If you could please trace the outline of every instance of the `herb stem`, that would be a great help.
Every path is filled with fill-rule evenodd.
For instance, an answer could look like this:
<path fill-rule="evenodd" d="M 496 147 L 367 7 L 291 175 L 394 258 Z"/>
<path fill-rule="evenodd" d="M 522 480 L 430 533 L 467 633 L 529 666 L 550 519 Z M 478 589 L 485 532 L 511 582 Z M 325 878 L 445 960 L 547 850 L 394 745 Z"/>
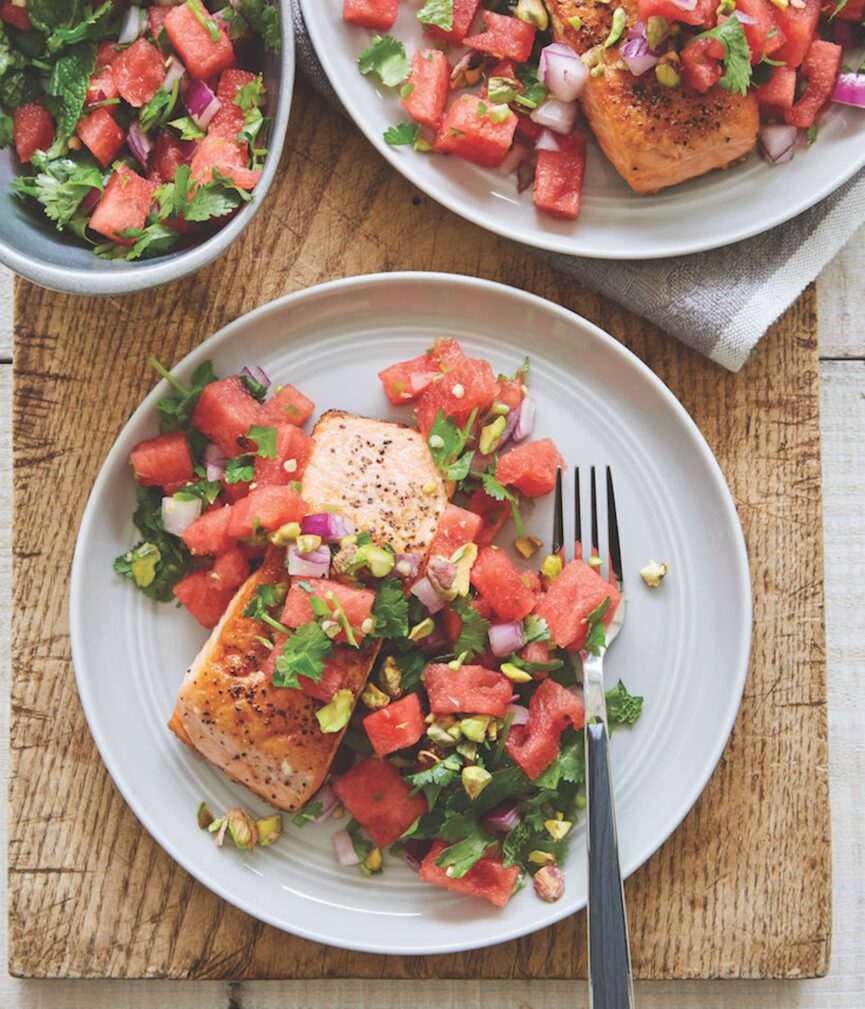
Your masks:
<path fill-rule="evenodd" d="M 159 375 L 171 385 L 176 391 L 185 396 L 190 394 L 191 390 L 184 385 L 165 368 L 154 356 L 149 356 L 149 364 L 157 371 Z"/>

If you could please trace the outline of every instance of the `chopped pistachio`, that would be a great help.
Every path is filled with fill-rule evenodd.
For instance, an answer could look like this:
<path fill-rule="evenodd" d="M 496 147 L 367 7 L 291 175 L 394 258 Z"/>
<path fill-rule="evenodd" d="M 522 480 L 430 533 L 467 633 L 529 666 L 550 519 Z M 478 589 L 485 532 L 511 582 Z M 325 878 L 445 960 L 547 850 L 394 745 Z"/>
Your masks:
<path fill-rule="evenodd" d="M 224 839 L 228 826 L 228 817 L 225 816 L 213 821 L 208 828 L 208 832 L 214 834 L 214 841 L 217 847 L 223 846 Z"/>
<path fill-rule="evenodd" d="M 544 822 L 545 828 L 552 838 L 557 842 L 562 840 L 573 826 L 572 822 L 561 819 L 549 819 Z"/>
<path fill-rule="evenodd" d="M 626 24 L 626 15 L 624 9 L 619 6 L 613 13 L 611 29 L 606 39 L 603 44 L 604 48 L 608 48 L 620 39 Z"/>
<path fill-rule="evenodd" d="M 428 444 L 431 449 L 438 450 L 444 448 L 445 443 L 443 438 L 441 436 L 433 434 L 428 439 Z"/>
<path fill-rule="evenodd" d="M 379 679 L 382 689 L 393 699 L 398 698 L 402 693 L 401 683 L 402 677 L 401 669 L 392 656 L 387 656 L 379 674 Z"/>
<path fill-rule="evenodd" d="M 320 536 L 312 534 L 305 534 L 297 537 L 296 548 L 299 553 L 304 554 L 308 554 L 317 550 L 322 544 L 322 540 Z"/>
<path fill-rule="evenodd" d="M 494 402 L 489 411 L 495 416 L 507 416 L 510 412 L 510 407 L 506 404 L 499 402 Z"/>
<path fill-rule="evenodd" d="M 369 853 L 361 864 L 361 868 L 365 875 L 371 875 L 382 871 L 382 866 L 383 862 L 381 852 L 379 848 L 373 848 Z"/>
<path fill-rule="evenodd" d="M 789 5 L 788 0 L 771 0 L 772 4 L 777 8 L 782 11 L 787 9 Z"/>
<path fill-rule="evenodd" d="M 353 534 L 344 536 L 339 540 L 339 545 L 342 550 L 351 545 L 356 545 L 357 541 L 357 536 Z"/>
<path fill-rule="evenodd" d="M 660 586 L 661 582 L 668 572 L 668 565 L 665 563 L 659 563 L 653 560 L 651 560 L 640 569 L 640 575 L 646 585 L 651 588 L 656 588 Z"/>
<path fill-rule="evenodd" d="M 431 617 L 427 617 L 419 623 L 412 627 L 408 636 L 408 641 L 417 642 L 431 635 L 435 628 L 435 624 Z"/>
<path fill-rule="evenodd" d="M 530 682 L 533 678 L 529 673 L 521 669 L 517 665 L 507 662 L 502 664 L 500 670 L 511 682 L 520 683 Z"/>
<path fill-rule="evenodd" d="M 599 64 L 603 56 L 603 46 L 598 44 L 584 52 L 580 57 L 581 60 L 586 66 L 593 67 Z"/>
<path fill-rule="evenodd" d="M 461 772 L 461 779 L 463 788 L 470 800 L 475 800 L 492 779 L 492 775 L 488 771 L 481 767 L 472 765 L 464 767 Z"/>
<path fill-rule="evenodd" d="M 339 820 L 343 818 L 345 814 L 345 808 L 341 804 L 337 804 L 334 808 L 331 814 L 331 819 Z"/>
<path fill-rule="evenodd" d="M 462 719 L 459 724 L 460 730 L 465 737 L 474 742 L 481 743 L 485 740 L 487 729 L 490 723 L 490 717 L 478 715 Z"/>
<path fill-rule="evenodd" d="M 448 668 L 453 671 L 459 671 L 466 660 L 468 655 L 468 651 L 463 651 L 457 658 L 448 662 Z"/>
<path fill-rule="evenodd" d="M 227 822 L 229 835 L 237 848 L 251 851 L 255 848 L 258 838 L 256 823 L 246 811 L 238 807 L 234 807 L 228 811 L 225 818 Z"/>
<path fill-rule="evenodd" d="M 495 420 L 485 426 L 481 429 L 479 441 L 479 450 L 482 455 L 491 455 L 496 449 L 505 429 L 506 421 L 504 416 L 498 416 Z"/>
<path fill-rule="evenodd" d="M 471 542 L 460 547 L 450 558 L 450 562 L 457 566 L 457 573 L 449 592 L 451 599 L 467 595 L 470 587 L 470 573 L 473 565 L 478 555 L 478 548 L 475 543 Z"/>
<path fill-rule="evenodd" d="M 389 695 L 380 689 L 370 681 L 361 693 L 361 701 L 369 710 L 378 710 L 385 707 L 389 704 L 391 699 Z"/>
<path fill-rule="evenodd" d="M 543 545 L 543 540 L 534 536 L 524 536 L 516 538 L 513 544 L 517 550 L 524 558 L 528 559 L 535 555 Z"/>
<path fill-rule="evenodd" d="M 491 718 L 490 723 L 487 729 L 487 739 L 494 742 L 498 737 L 500 725 L 499 719 Z"/>
<path fill-rule="evenodd" d="M 424 483 L 421 489 L 424 494 L 428 496 L 434 494 L 437 487 L 436 480 L 431 479 Z"/>
<path fill-rule="evenodd" d="M 374 619 L 371 617 L 367 617 L 362 621 L 360 628 L 361 632 L 365 635 L 369 635 L 373 632 L 375 625 Z"/>
<path fill-rule="evenodd" d="M 341 630 L 340 624 L 334 620 L 324 620 L 321 624 L 322 629 L 327 636 L 332 640 L 338 636 Z"/>
<path fill-rule="evenodd" d="M 456 751 L 468 761 L 473 762 L 477 759 L 477 744 L 471 741 L 461 743 L 456 747 Z"/>
<path fill-rule="evenodd" d="M 736 0 L 721 0 L 716 10 L 716 14 L 720 16 L 727 16 L 736 10 Z"/>
<path fill-rule="evenodd" d="M 460 730 L 458 725 L 451 723 L 444 724 L 442 720 L 435 720 L 429 726 L 427 730 L 427 736 L 436 743 L 442 746 L 452 746 L 460 739 Z M 453 733 L 453 729 L 457 729 L 456 738 Z"/>
<path fill-rule="evenodd" d="M 545 557 L 541 565 L 540 571 L 542 575 L 553 582 L 561 574 L 563 567 L 562 558 L 558 555 L 552 554 Z"/>
<path fill-rule="evenodd" d="M 568 23 L 573 29 L 579 31 L 582 27 L 582 18 L 577 15 L 568 18 Z"/>
<path fill-rule="evenodd" d="M 199 805 L 197 812 L 197 821 L 199 828 L 205 830 L 209 828 L 214 821 L 213 815 L 205 801 L 202 801 Z"/>
<path fill-rule="evenodd" d="M 432 144 L 428 141 L 420 137 L 415 142 L 413 146 L 413 150 L 418 153 L 428 153 L 432 152 L 433 148 Z"/>
<path fill-rule="evenodd" d="M 301 534 L 301 528 L 299 522 L 290 522 L 285 524 L 275 531 L 269 538 L 271 543 L 277 546 L 287 546 L 296 541 Z"/>
<path fill-rule="evenodd" d="M 597 78 L 605 76 L 605 66 L 603 63 L 599 63 L 590 69 L 590 76 Z"/>
<path fill-rule="evenodd" d="M 601 558 L 597 555 L 593 555 L 589 557 L 587 562 L 589 567 L 594 569 L 598 569 L 602 567 L 603 562 Z"/>
<path fill-rule="evenodd" d="M 315 712 L 322 733 L 328 734 L 341 731 L 350 719 L 354 703 L 354 693 L 350 690 L 342 689 L 337 691 L 329 703 Z"/>
<path fill-rule="evenodd" d="M 537 865 L 542 866 L 550 865 L 555 863 L 556 857 L 554 853 L 536 849 L 528 853 L 527 857 L 530 862 Z"/>
<path fill-rule="evenodd" d="M 646 41 L 651 49 L 658 49 L 669 36 L 670 32 L 670 23 L 665 17 L 654 15 L 648 18 L 646 24 Z"/>
<path fill-rule="evenodd" d="M 143 589 L 151 585 L 156 578 L 156 565 L 161 561 L 161 553 L 156 545 L 149 543 L 145 543 L 135 551 L 130 552 L 126 558 L 134 557 L 130 565 L 130 569 L 136 586 Z"/>
<path fill-rule="evenodd" d="M 396 559 L 392 553 L 371 543 L 367 543 L 359 547 L 351 567 L 356 571 L 365 566 L 375 578 L 384 578 L 392 571 Z"/>
<path fill-rule="evenodd" d="M 532 25 L 541 31 L 546 31 L 549 26 L 549 16 L 545 6 L 541 0 L 518 0 L 517 6 L 514 12 L 517 18 L 526 23 Z"/>
<path fill-rule="evenodd" d="M 261 846 L 271 846 L 281 836 L 282 830 L 282 818 L 279 814 L 275 814 L 268 817 L 258 819 L 256 823 L 258 842 Z"/>
<path fill-rule="evenodd" d="M 574 800 L 574 805 L 576 809 L 581 810 L 585 809 L 587 805 L 587 800 L 584 794 L 578 793 Z"/>
<path fill-rule="evenodd" d="M 556 866 L 551 864 L 542 867 L 533 877 L 533 885 L 536 893 L 542 900 L 551 903 L 556 901 L 563 895 L 565 883 L 563 872 Z"/>
<path fill-rule="evenodd" d="M 677 87 L 681 82 L 681 76 L 674 66 L 669 62 L 661 62 L 655 68 L 655 72 L 656 78 L 661 85 L 670 88 Z"/>

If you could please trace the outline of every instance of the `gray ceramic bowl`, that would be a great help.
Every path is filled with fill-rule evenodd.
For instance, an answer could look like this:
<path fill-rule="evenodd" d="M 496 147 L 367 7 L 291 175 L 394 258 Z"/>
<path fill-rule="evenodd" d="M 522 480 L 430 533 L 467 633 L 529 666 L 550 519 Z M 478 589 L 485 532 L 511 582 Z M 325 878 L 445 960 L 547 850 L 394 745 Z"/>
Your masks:
<path fill-rule="evenodd" d="M 278 167 L 288 122 L 295 71 L 294 41 L 289 2 L 280 2 L 282 26 L 282 44 L 280 54 L 266 59 L 263 74 L 268 96 L 268 113 L 273 119 L 268 155 L 252 201 L 244 206 L 227 224 L 204 241 L 190 248 L 149 260 L 128 262 L 102 260 L 73 238 L 57 231 L 36 202 L 18 197 L 10 189 L 11 180 L 19 173 L 20 165 L 11 146 L 0 152 L 0 261 L 26 279 L 52 290 L 85 295 L 120 295 L 158 286 L 199 270 L 227 249 L 247 226 L 264 201 Z"/>

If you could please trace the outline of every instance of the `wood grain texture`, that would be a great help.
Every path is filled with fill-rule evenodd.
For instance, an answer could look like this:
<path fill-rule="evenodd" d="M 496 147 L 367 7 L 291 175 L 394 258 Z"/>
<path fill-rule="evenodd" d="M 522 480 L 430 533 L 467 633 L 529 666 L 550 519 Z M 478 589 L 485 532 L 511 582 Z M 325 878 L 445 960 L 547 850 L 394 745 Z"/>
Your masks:
<path fill-rule="evenodd" d="M 9 862 L 9 959 L 11 973 L 26 976 L 384 978 L 568 978 L 583 973 L 584 916 L 515 943 L 464 955 L 424 958 L 364 957 L 300 941 L 257 923 L 203 890 L 154 845 L 130 814 L 99 761 L 77 698 L 67 642 L 66 587 L 76 526 L 100 462 L 152 379 L 145 359 L 153 351 L 170 364 L 231 318 L 282 293 L 337 276 L 399 268 L 442 270 L 489 277 L 549 297 L 595 321 L 633 349 L 672 387 L 705 434 L 730 482 L 749 545 L 755 593 L 755 646 L 741 716 L 713 780 L 678 832 L 627 885 L 635 969 L 640 977 L 800 977 L 824 974 L 829 958 L 830 890 L 818 390 L 814 294 L 809 290 L 773 329 L 743 373 L 730 375 L 636 318 L 556 275 L 539 259 L 462 221 L 422 196 L 369 152 L 365 141 L 301 87 L 280 182 L 244 239 L 201 274 L 152 294 L 95 302 L 18 284 L 14 432 L 16 498 Z M 31 535 L 49 501 L 63 502 L 65 535 L 38 540 Z"/>

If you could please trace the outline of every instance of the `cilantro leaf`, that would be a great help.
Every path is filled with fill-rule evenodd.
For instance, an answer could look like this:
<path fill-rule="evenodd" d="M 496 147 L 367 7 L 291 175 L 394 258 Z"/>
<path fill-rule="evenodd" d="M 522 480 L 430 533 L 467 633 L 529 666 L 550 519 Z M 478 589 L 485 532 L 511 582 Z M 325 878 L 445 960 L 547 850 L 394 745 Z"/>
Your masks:
<path fill-rule="evenodd" d="M 254 457 L 250 454 L 243 454 L 227 460 L 223 478 L 226 484 L 247 483 L 251 482 L 254 478 L 255 474 L 254 463 Z"/>
<path fill-rule="evenodd" d="M 409 776 L 407 780 L 413 787 L 411 796 L 420 791 L 424 794 L 429 810 L 433 810 L 442 791 L 456 784 L 460 779 L 462 760 L 458 754 L 452 752 L 445 759 L 433 764 L 430 768 Z"/>
<path fill-rule="evenodd" d="M 182 539 L 165 532 L 161 514 L 162 491 L 158 488 L 137 487 L 137 505 L 133 515 L 133 522 L 144 538 L 130 550 L 115 559 L 114 571 L 128 578 L 147 596 L 155 601 L 166 602 L 173 600 L 173 588 L 192 568 L 191 556 Z"/>
<path fill-rule="evenodd" d="M 89 159 L 75 160 L 68 158 L 49 159 L 38 151 L 33 158 L 32 164 L 37 170 L 36 175 L 18 176 L 12 183 L 13 191 L 33 197 L 41 203 L 47 217 L 56 223 L 57 229 L 61 230 L 74 216 L 85 197 L 94 189 L 104 190 L 102 171 Z"/>
<path fill-rule="evenodd" d="M 249 618 L 270 623 L 272 618 L 269 611 L 282 604 L 287 593 L 288 587 L 287 583 L 259 584 L 243 612 L 243 616 Z M 279 629 L 286 633 L 290 633 L 289 629 L 280 624 L 274 629 Z"/>
<path fill-rule="evenodd" d="M 227 178 L 223 177 L 214 169 L 214 180 L 203 185 L 197 185 L 190 199 L 183 206 L 183 215 L 186 220 L 192 222 L 202 222 L 224 216 L 252 199 L 251 194 L 233 185 Z"/>
<path fill-rule="evenodd" d="M 55 61 L 46 89 L 50 102 L 50 109 L 54 114 L 59 135 L 64 138 L 72 137 L 83 108 L 90 79 L 95 69 L 96 47 L 94 42 L 86 41 L 70 47 Z"/>
<path fill-rule="evenodd" d="M 108 242 L 95 246 L 93 252 L 104 259 L 132 261 L 141 258 L 148 258 L 163 255 L 172 250 L 180 240 L 178 231 L 158 221 L 154 221 L 141 228 L 126 227 L 117 233 L 120 238 L 135 239 L 131 246 L 117 242 Z"/>
<path fill-rule="evenodd" d="M 469 661 L 477 655 L 482 654 L 488 650 L 488 635 L 490 624 L 466 599 L 459 598 L 450 606 L 457 614 L 462 622 L 460 633 L 454 648 L 454 653 L 459 656 L 466 652 L 466 657 Z"/>
<path fill-rule="evenodd" d="M 496 838 L 475 825 L 474 829 L 466 837 L 447 847 L 441 852 L 436 860 L 438 866 L 450 870 L 449 875 L 453 878 L 460 878 L 466 875 L 469 871 L 483 856 L 488 848 L 496 843 Z"/>
<path fill-rule="evenodd" d="M 534 614 L 529 614 L 524 623 L 524 629 L 525 643 L 540 642 L 551 640 L 551 631 L 545 619 Z"/>
<path fill-rule="evenodd" d="M 315 802 L 307 805 L 292 817 L 292 823 L 299 828 L 303 828 L 310 822 L 320 816 L 323 811 L 324 807 L 322 802 Z"/>
<path fill-rule="evenodd" d="M 277 455 L 277 428 L 268 426 L 251 425 L 246 435 L 247 439 L 255 443 L 256 447 L 256 455 L 262 458 L 269 459 L 274 459 Z"/>
<path fill-rule="evenodd" d="M 410 74 L 410 63 L 402 43 L 388 34 L 374 37 L 371 46 L 362 52 L 358 58 L 358 66 L 362 75 L 367 75 L 374 71 L 386 87 L 394 87 L 404 82 Z"/>
<path fill-rule="evenodd" d="M 398 125 L 389 127 L 383 134 L 384 139 L 388 144 L 396 146 L 401 145 L 413 145 L 417 140 L 420 134 L 420 124 L 408 122 L 400 122 Z"/>
<path fill-rule="evenodd" d="M 0 113 L 0 149 L 6 148 L 13 138 L 13 121 L 12 116 L 4 113 Z"/>
<path fill-rule="evenodd" d="M 180 140 L 195 140 L 204 139 L 205 133 L 189 115 L 171 121 L 167 124 L 181 133 Z"/>
<path fill-rule="evenodd" d="M 523 65 L 517 68 L 517 76 L 524 89 L 523 93 L 517 95 L 516 100 L 517 104 L 529 109 L 537 108 L 547 97 L 547 87 L 538 81 L 537 69 L 528 65 Z"/>
<path fill-rule="evenodd" d="M 404 693 L 409 693 L 418 689 L 421 684 L 421 677 L 426 665 L 426 660 L 420 651 L 413 647 L 409 647 L 404 650 L 397 652 L 392 656 L 401 673 L 401 687 Z"/>
<path fill-rule="evenodd" d="M 140 129 L 145 132 L 158 128 L 166 124 L 175 107 L 179 93 L 179 81 L 175 81 L 171 89 L 167 91 L 161 88 L 154 96 L 141 110 L 139 117 Z"/>
<path fill-rule="evenodd" d="M 313 621 L 299 627 L 280 650 L 276 662 L 273 678 L 274 686 L 300 688 L 299 676 L 307 677 L 316 683 L 320 681 L 327 660 L 333 653 L 333 642 L 327 636 L 318 623 Z"/>
<path fill-rule="evenodd" d="M 463 454 L 478 410 L 474 409 L 465 425 L 461 430 L 452 419 L 446 416 L 442 410 L 439 411 L 430 430 L 427 441 L 433 460 L 445 479 L 460 481 L 468 475 L 474 455 L 473 451 Z"/>
<path fill-rule="evenodd" d="M 189 501 L 198 499 L 211 506 L 222 491 L 222 485 L 217 481 L 200 480 L 202 481 L 189 483 L 175 492 L 173 496 L 176 500 Z"/>
<path fill-rule="evenodd" d="M 742 25 L 735 12 L 730 17 L 715 27 L 698 35 L 694 41 L 704 38 L 712 38 L 720 42 L 724 50 L 725 72 L 718 83 L 727 90 L 746 95 L 751 78 L 752 70 L 749 46 Z"/>
<path fill-rule="evenodd" d="M 606 648 L 606 630 L 602 620 L 589 624 L 589 627 L 583 649 L 590 654 L 597 656 Z"/>
<path fill-rule="evenodd" d="M 471 468 L 471 464 L 475 454 L 474 451 L 468 451 L 447 467 L 444 474 L 446 479 L 459 483 L 467 477 Z"/>
<path fill-rule="evenodd" d="M 238 7 L 238 12 L 262 40 L 265 50 L 271 53 L 279 53 L 281 46 L 280 15 L 278 7 L 267 3 L 267 0 L 239 0 Z"/>
<path fill-rule="evenodd" d="M 624 724 L 633 725 L 641 715 L 644 701 L 642 696 L 631 695 L 620 679 L 616 686 L 607 692 L 606 699 L 608 720 L 610 724 Z"/>
<path fill-rule="evenodd" d="M 574 784 L 579 784 L 585 779 L 584 732 L 580 730 L 572 734 L 572 738 L 562 743 L 560 751 L 555 761 L 532 782 L 538 788 L 554 790 L 558 788 L 560 779 Z"/>
<path fill-rule="evenodd" d="M 497 501 L 507 501 L 513 504 L 517 502 L 515 495 L 496 479 L 494 473 L 488 472 L 482 475 L 482 479 L 484 490 L 488 496 Z"/>
<path fill-rule="evenodd" d="M 449 32 L 453 30 L 454 7 L 454 0 L 427 0 L 417 13 L 418 20 L 426 26 L 433 25 L 438 27 L 444 31 Z"/>
<path fill-rule="evenodd" d="M 164 397 L 157 403 L 156 409 L 160 416 L 160 433 L 168 433 L 189 428 L 191 421 L 191 417 L 201 393 L 206 386 L 218 379 L 209 360 L 204 362 L 193 371 L 189 386 L 184 385 L 152 356 L 149 363 L 168 383 L 175 394 Z"/>
<path fill-rule="evenodd" d="M 407 637 L 409 630 L 409 606 L 403 590 L 402 582 L 395 578 L 384 578 L 378 586 L 372 612 L 376 637 L 401 639 Z"/>

